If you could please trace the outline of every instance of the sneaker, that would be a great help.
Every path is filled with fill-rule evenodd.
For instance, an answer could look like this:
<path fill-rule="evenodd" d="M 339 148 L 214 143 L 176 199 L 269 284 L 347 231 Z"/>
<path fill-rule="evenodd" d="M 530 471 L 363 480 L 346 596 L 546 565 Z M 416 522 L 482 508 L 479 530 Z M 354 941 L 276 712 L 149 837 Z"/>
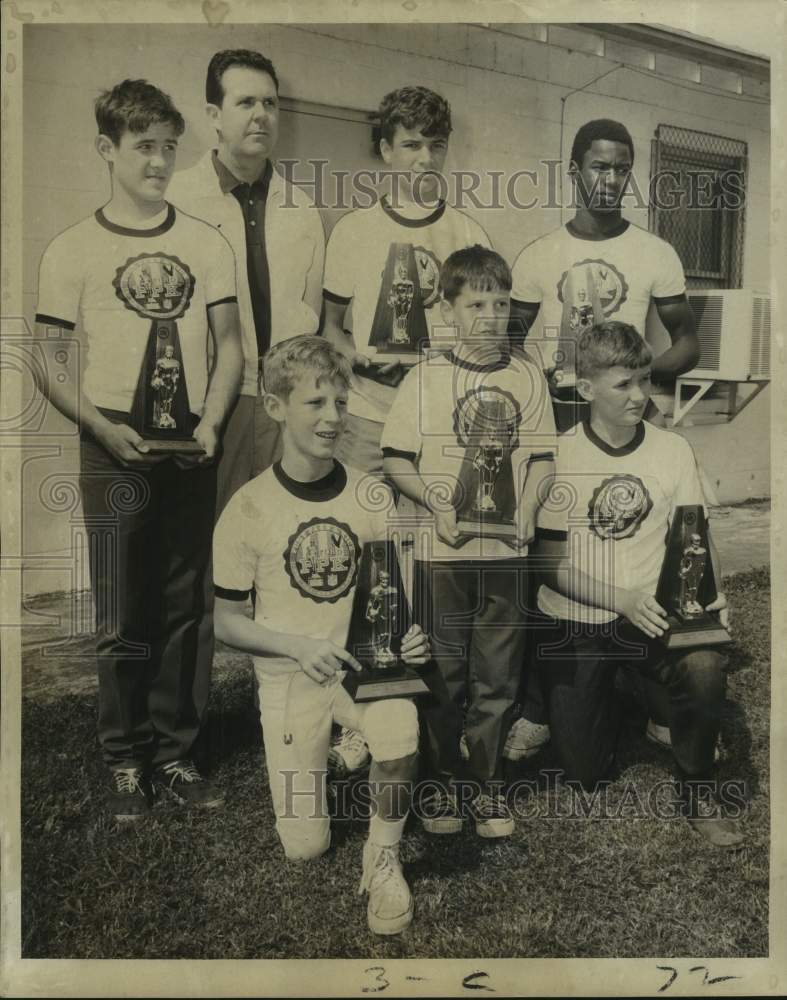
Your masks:
<path fill-rule="evenodd" d="M 550 730 L 547 724 L 534 723 L 524 718 L 520 718 L 515 721 L 510 730 L 504 746 L 503 757 L 512 761 L 516 761 L 533 756 L 550 740 Z"/>
<path fill-rule="evenodd" d="M 476 831 L 479 836 L 486 838 L 495 838 L 509 836 L 514 833 L 515 825 L 514 820 L 503 796 L 493 796 L 482 793 L 474 799 L 470 805 L 470 811 L 476 825 Z"/>
<path fill-rule="evenodd" d="M 423 802 L 421 809 L 421 818 L 425 832 L 433 834 L 454 834 L 461 831 L 463 822 L 455 795 L 444 790 L 439 790 Z"/>
<path fill-rule="evenodd" d="M 144 815 L 150 812 L 152 792 L 149 782 L 141 768 L 137 767 L 112 768 L 111 784 L 108 795 L 109 805 L 115 820 L 122 822 L 138 820 Z"/>
<path fill-rule="evenodd" d="M 738 850 L 744 846 L 745 836 L 740 821 L 725 816 L 719 798 L 709 789 L 704 788 L 697 794 L 689 794 L 684 800 L 684 813 L 690 825 L 711 845 L 726 850 Z"/>
<path fill-rule="evenodd" d="M 466 734 L 463 733 L 460 739 L 459 747 L 460 751 L 460 756 L 465 762 L 469 761 L 470 756 L 468 743 L 467 739 Z"/>
<path fill-rule="evenodd" d="M 332 777 L 343 778 L 365 766 L 370 760 L 369 749 L 360 732 L 346 728 L 342 728 L 338 736 L 333 742 L 329 749 L 328 756 L 328 768 L 331 773 Z"/>
<path fill-rule="evenodd" d="M 165 763 L 157 768 L 154 774 L 154 784 L 182 806 L 188 805 L 206 808 L 215 808 L 224 805 L 224 796 L 211 782 L 204 778 L 191 760 L 183 759 Z"/>
<path fill-rule="evenodd" d="M 646 738 L 651 742 L 663 749 L 671 751 L 672 746 L 670 730 L 668 726 L 662 726 L 649 719 L 647 724 L 646 733 Z M 719 735 L 714 752 L 714 761 L 717 762 L 722 758 L 721 743 L 721 738 Z"/>
<path fill-rule="evenodd" d="M 387 935 L 399 933 L 411 923 L 413 912 L 413 903 L 411 893 L 402 872 L 398 854 L 398 847 L 380 846 L 367 840 L 363 849 L 363 874 L 358 894 L 368 891 L 369 895 L 367 914 L 369 929 L 376 934 Z"/>

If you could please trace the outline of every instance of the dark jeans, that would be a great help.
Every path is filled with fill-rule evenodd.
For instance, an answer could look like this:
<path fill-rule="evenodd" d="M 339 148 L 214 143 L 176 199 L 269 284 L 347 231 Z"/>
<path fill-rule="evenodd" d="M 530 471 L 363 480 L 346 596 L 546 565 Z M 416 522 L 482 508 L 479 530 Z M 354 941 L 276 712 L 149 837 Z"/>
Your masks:
<path fill-rule="evenodd" d="M 205 466 L 182 470 L 170 459 L 143 471 L 123 468 L 89 436 L 82 435 L 80 488 L 90 551 L 91 585 L 96 608 L 99 703 L 98 734 L 106 764 L 114 767 L 159 764 L 190 755 L 208 700 L 213 652 L 212 601 L 206 595 L 205 576 L 209 571 L 216 492 L 216 467 Z"/>
<path fill-rule="evenodd" d="M 423 674 L 432 696 L 423 699 L 422 712 L 428 735 L 427 769 L 431 778 L 447 781 L 462 771 L 459 743 L 464 725 L 470 757 L 467 769 L 471 778 L 483 782 L 500 778 L 501 757 L 518 691 L 525 641 L 527 570 L 523 559 L 512 560 L 415 563 L 414 617 L 430 637 L 434 659 L 432 667 Z M 466 717 L 462 711 L 466 699 L 468 704 Z"/>
<path fill-rule="evenodd" d="M 552 741 L 567 775 L 590 788 L 605 775 L 615 750 L 621 715 L 614 691 L 615 669 L 621 664 L 639 672 L 644 678 L 662 687 L 666 693 L 668 721 L 679 778 L 703 781 L 711 776 L 725 690 L 724 656 L 708 647 L 668 653 L 661 644 L 642 635 L 638 655 L 623 648 L 608 626 L 582 625 L 551 619 L 556 624 L 537 633 L 536 654 L 547 699 Z"/>

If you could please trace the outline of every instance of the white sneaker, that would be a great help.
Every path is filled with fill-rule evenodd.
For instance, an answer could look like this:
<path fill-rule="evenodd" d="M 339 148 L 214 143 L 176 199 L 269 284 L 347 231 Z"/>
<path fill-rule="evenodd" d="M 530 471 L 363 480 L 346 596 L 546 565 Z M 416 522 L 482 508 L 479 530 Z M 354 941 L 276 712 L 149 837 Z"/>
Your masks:
<path fill-rule="evenodd" d="M 362 768 L 370 759 L 370 754 L 367 746 L 360 732 L 343 727 L 329 749 L 327 762 L 329 771 L 336 777 L 345 777 L 349 774 Z"/>
<path fill-rule="evenodd" d="M 516 761 L 533 756 L 550 740 L 550 730 L 548 725 L 534 723 L 524 718 L 520 718 L 515 721 L 510 730 L 504 746 L 503 755 L 507 760 Z"/>
<path fill-rule="evenodd" d="M 363 849 L 363 874 L 358 894 L 368 891 L 369 895 L 367 914 L 369 929 L 376 934 L 387 935 L 399 933 L 411 923 L 413 912 L 412 894 L 402 873 L 397 847 L 376 845 L 367 839 Z"/>
<path fill-rule="evenodd" d="M 495 838 L 509 836 L 514 832 L 515 826 L 514 818 L 503 796 L 492 796 L 482 793 L 476 797 L 470 805 L 470 811 L 475 821 L 476 831 L 479 836 L 486 838 Z"/>
<path fill-rule="evenodd" d="M 470 756 L 468 744 L 466 734 L 463 733 L 460 739 L 459 747 L 462 760 L 469 761 Z"/>
<path fill-rule="evenodd" d="M 668 726 L 662 726 L 649 719 L 647 724 L 646 737 L 649 741 L 662 748 L 671 751 L 672 747 L 671 736 L 670 730 Z M 719 736 L 714 752 L 714 759 L 717 763 L 721 758 L 722 755 L 720 746 L 721 740 Z"/>

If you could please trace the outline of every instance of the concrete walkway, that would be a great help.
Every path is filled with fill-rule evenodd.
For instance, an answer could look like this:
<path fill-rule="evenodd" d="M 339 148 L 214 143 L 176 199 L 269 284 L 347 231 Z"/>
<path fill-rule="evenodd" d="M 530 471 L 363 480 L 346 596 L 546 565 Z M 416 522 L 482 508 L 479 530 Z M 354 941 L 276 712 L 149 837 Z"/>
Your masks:
<path fill-rule="evenodd" d="M 710 515 L 710 529 L 715 544 L 718 550 L 723 574 L 728 575 L 770 564 L 770 535 L 771 513 L 769 501 L 761 501 L 738 506 L 712 508 Z"/>

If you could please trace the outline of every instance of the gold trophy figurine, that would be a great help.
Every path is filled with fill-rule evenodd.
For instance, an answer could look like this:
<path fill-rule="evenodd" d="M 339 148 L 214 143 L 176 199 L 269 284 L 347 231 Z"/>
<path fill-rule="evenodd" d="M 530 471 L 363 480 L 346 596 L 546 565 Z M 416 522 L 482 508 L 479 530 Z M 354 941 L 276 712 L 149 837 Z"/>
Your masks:
<path fill-rule="evenodd" d="M 473 467 L 479 472 L 479 480 L 476 500 L 473 509 L 479 512 L 496 512 L 497 508 L 494 498 L 494 490 L 502 466 L 504 445 L 492 437 L 481 442 L 473 460 Z"/>
<path fill-rule="evenodd" d="M 174 356 L 174 349 L 173 345 L 167 345 L 162 356 L 158 358 L 150 384 L 155 393 L 154 410 L 154 425 L 161 429 L 176 429 L 177 425 L 171 411 L 180 376 L 180 364 Z"/>
<path fill-rule="evenodd" d="M 396 589 L 390 585 L 390 574 L 385 570 L 380 570 L 378 584 L 371 590 L 366 609 L 366 619 L 372 626 L 372 641 L 375 664 L 382 667 L 395 662 L 396 658 L 391 648 L 391 634 L 396 629 L 397 599 Z"/>
<path fill-rule="evenodd" d="M 679 614 L 685 618 L 695 618 L 701 616 L 705 611 L 697 599 L 698 590 L 704 574 L 707 558 L 707 549 L 702 546 L 702 540 L 700 534 L 692 533 L 689 538 L 689 544 L 683 551 L 678 573 L 680 580 L 680 593 Z"/>
<path fill-rule="evenodd" d="M 408 323 L 408 318 L 412 305 L 415 292 L 414 282 L 408 278 L 407 261 L 406 255 L 404 261 L 397 261 L 395 279 L 392 283 L 388 298 L 388 304 L 393 311 L 392 333 L 391 342 L 395 344 L 409 344 Z"/>

